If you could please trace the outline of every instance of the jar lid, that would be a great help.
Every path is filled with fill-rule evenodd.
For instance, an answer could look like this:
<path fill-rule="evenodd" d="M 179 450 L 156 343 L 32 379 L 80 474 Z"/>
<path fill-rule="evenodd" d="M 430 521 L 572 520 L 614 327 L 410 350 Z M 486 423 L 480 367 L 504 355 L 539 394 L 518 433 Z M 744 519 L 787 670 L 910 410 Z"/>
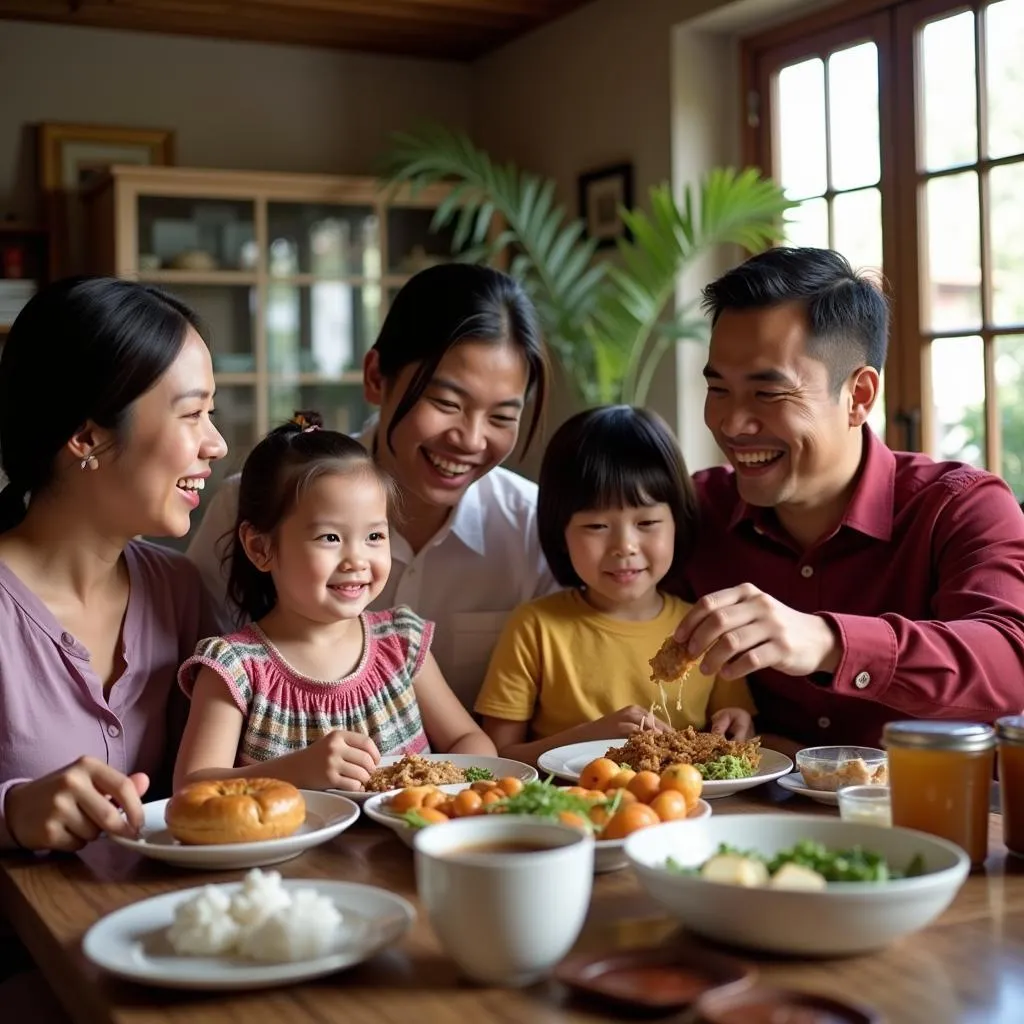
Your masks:
<path fill-rule="evenodd" d="M 995 722 L 996 733 L 999 738 L 1015 742 L 1024 743 L 1024 715 L 1003 716 Z"/>
<path fill-rule="evenodd" d="M 900 721 L 886 724 L 883 731 L 883 747 L 908 747 L 924 749 L 953 750 L 968 752 L 988 750 L 995 745 L 995 732 L 991 726 L 978 723 L 938 720 L 925 721 Z"/>

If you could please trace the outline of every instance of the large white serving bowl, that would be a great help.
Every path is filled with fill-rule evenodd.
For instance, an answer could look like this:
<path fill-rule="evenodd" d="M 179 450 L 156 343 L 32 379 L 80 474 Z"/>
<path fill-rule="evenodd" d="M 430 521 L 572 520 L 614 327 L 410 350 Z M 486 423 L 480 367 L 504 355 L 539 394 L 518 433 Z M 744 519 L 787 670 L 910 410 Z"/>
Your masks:
<path fill-rule="evenodd" d="M 950 904 L 968 874 L 969 858 L 956 844 L 917 831 L 848 822 L 825 817 L 778 814 L 737 814 L 667 823 L 640 830 L 627 838 L 624 851 L 644 888 L 695 933 L 730 944 L 772 952 L 817 956 L 847 955 L 874 950 L 928 925 Z M 904 869 L 918 853 L 925 860 L 925 875 L 881 883 L 832 883 L 823 891 L 800 891 L 734 886 L 667 871 L 664 866 L 668 856 L 687 867 L 696 867 L 715 854 L 722 843 L 769 857 L 803 839 L 818 841 L 834 851 L 858 845 L 883 855 L 893 869 Z"/>

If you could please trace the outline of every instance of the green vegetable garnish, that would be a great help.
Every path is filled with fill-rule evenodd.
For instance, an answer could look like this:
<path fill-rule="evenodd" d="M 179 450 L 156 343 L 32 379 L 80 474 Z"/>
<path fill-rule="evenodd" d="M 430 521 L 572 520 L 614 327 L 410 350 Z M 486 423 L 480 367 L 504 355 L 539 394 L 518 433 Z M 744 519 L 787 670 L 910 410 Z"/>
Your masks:
<path fill-rule="evenodd" d="M 912 859 L 903 873 L 903 877 L 918 877 L 928 872 L 923 857 L 919 852 Z M 897 873 L 893 872 L 892 877 L 900 877 Z"/>
<path fill-rule="evenodd" d="M 751 763 L 745 758 L 732 755 L 724 755 L 705 762 L 694 765 L 705 780 L 720 780 L 748 778 L 754 774 L 754 769 Z"/>
<path fill-rule="evenodd" d="M 903 871 L 891 868 L 883 856 L 876 852 L 856 846 L 843 850 L 829 850 L 821 843 L 810 840 L 800 840 L 792 848 L 779 851 L 771 859 L 753 851 L 745 851 L 724 843 L 719 846 L 716 854 L 733 854 L 764 863 L 770 875 L 774 875 L 784 864 L 793 863 L 817 872 L 828 882 L 881 882 L 923 874 L 926 870 L 922 855 L 916 855 Z M 687 875 L 699 874 L 700 869 L 685 867 L 670 856 L 664 864 L 667 871 Z"/>
<path fill-rule="evenodd" d="M 816 871 L 828 881 L 884 882 L 893 876 L 886 861 L 880 854 L 856 846 L 846 850 L 830 851 L 820 843 L 808 840 L 801 840 L 790 850 L 781 851 L 766 863 L 770 873 L 774 874 L 783 864 L 792 862 Z"/>
<path fill-rule="evenodd" d="M 617 808 L 621 798 L 618 793 L 610 800 L 592 801 L 576 794 L 572 794 L 548 781 L 536 780 L 525 784 L 519 793 L 487 805 L 486 809 L 488 813 L 500 812 L 557 819 L 560 813 L 575 813 L 594 830 L 589 814 L 593 807 L 600 806 L 608 808 L 610 815 Z"/>
<path fill-rule="evenodd" d="M 668 857 L 665 864 L 666 870 L 676 874 L 690 876 L 698 876 L 700 873 L 700 867 L 689 867 L 682 864 L 673 857 Z"/>
<path fill-rule="evenodd" d="M 493 774 L 489 769 L 473 766 L 464 770 L 464 777 L 466 782 L 472 782 L 493 779 Z"/>
<path fill-rule="evenodd" d="M 419 828 L 428 827 L 431 823 L 425 820 L 420 813 L 418 809 L 411 809 L 398 816 L 404 821 L 413 828 Z"/>

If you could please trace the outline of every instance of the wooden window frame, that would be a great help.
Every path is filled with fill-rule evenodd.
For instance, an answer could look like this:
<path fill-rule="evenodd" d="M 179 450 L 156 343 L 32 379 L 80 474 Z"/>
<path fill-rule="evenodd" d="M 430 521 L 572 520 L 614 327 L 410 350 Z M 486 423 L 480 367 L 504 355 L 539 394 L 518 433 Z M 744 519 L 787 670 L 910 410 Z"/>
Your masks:
<path fill-rule="evenodd" d="M 892 306 L 892 327 L 886 371 L 887 440 L 891 446 L 914 451 L 926 447 L 933 434 L 929 346 L 934 338 L 969 335 L 982 337 L 986 396 L 996 395 L 995 348 L 998 337 L 1021 334 L 1021 326 L 992 324 L 992 267 L 988 242 L 990 206 L 987 173 L 992 167 L 1019 162 L 1015 157 L 990 159 L 979 144 L 977 161 L 934 174 L 918 166 L 924 125 L 918 60 L 900 59 L 919 51 L 918 27 L 923 21 L 969 9 L 984 20 L 985 0 L 851 0 L 744 39 L 741 44 L 742 150 L 745 163 L 773 172 L 776 120 L 772 115 L 774 74 L 779 67 L 869 37 L 878 45 L 883 253 L 887 290 Z M 964 171 L 978 172 L 982 285 L 981 294 L 982 321 L 979 328 L 951 331 L 931 330 L 924 315 L 928 254 L 920 194 L 930 178 Z M 1001 465 L 1001 428 L 997 401 L 986 400 L 985 417 L 986 464 L 997 473 Z M 975 36 L 979 141 L 984 138 L 987 88 L 982 39 L 984 21 Z"/>

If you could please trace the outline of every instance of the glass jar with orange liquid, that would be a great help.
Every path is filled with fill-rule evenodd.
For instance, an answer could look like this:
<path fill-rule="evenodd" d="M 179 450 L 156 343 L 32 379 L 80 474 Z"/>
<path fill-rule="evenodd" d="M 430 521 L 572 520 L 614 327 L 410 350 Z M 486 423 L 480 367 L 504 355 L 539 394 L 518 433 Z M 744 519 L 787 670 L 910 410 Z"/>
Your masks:
<path fill-rule="evenodd" d="M 1024 856 L 1024 716 L 1007 716 L 996 720 L 996 732 L 999 744 L 999 772 L 1004 843 L 1009 851 L 1019 856 Z"/>
<path fill-rule="evenodd" d="M 983 864 L 988 852 L 989 797 L 995 758 L 995 732 L 990 726 L 974 723 L 947 721 L 903 721 L 885 725 L 883 743 L 888 753 L 892 824 L 919 830 L 948 839 L 962 847 L 968 854 L 973 865 Z"/>

